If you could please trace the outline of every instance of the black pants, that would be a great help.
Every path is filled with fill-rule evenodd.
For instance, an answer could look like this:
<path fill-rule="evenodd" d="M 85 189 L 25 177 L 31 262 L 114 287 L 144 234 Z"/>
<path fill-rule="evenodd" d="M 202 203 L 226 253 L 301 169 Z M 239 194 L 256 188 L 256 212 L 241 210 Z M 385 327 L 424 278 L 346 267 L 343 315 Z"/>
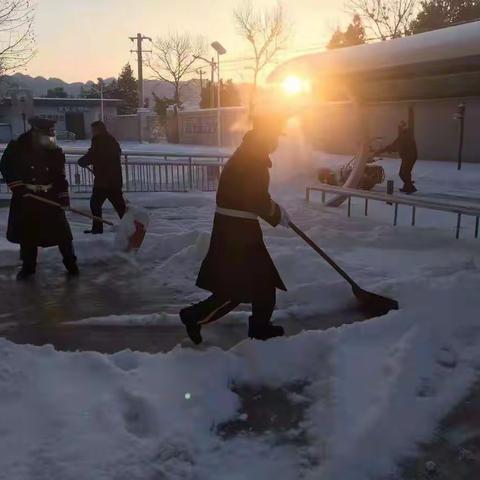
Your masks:
<path fill-rule="evenodd" d="M 35 273 L 38 253 L 38 247 L 23 243 L 20 247 L 20 253 L 21 259 L 23 263 L 23 269 L 28 272 Z M 67 268 L 72 265 L 76 263 L 77 259 L 75 255 L 73 244 L 71 241 L 68 241 L 58 245 L 59 250 L 62 255 L 64 264 Z"/>
<path fill-rule="evenodd" d="M 412 171 L 416 162 L 416 160 L 408 159 L 402 159 L 399 175 L 404 184 L 404 188 L 408 188 L 413 186 L 412 177 Z"/>
<path fill-rule="evenodd" d="M 213 294 L 207 299 L 188 308 L 194 316 L 198 319 L 197 323 L 204 325 L 214 322 L 218 320 L 236 308 L 242 302 L 223 298 Z M 276 292 L 273 288 L 271 291 L 259 293 L 252 303 L 252 310 L 251 323 L 256 327 L 260 328 L 265 325 L 269 324 L 276 304 Z"/>
<path fill-rule="evenodd" d="M 123 196 L 121 188 L 106 188 L 94 187 L 90 201 L 90 205 L 92 214 L 98 217 L 102 217 L 102 207 L 105 201 L 108 199 L 121 219 L 124 215 L 126 210 L 126 205 Z M 101 222 L 93 221 L 92 230 L 93 233 L 103 233 L 103 225 Z"/>

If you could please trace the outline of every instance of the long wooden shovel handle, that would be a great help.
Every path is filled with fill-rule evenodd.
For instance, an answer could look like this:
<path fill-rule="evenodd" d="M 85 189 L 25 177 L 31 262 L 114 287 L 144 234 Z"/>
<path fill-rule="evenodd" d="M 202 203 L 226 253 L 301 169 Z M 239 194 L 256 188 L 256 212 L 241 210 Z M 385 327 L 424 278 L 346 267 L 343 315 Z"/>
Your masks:
<path fill-rule="evenodd" d="M 290 228 L 310 246 L 333 268 L 354 288 L 360 288 L 356 282 L 339 266 L 312 240 L 298 227 L 291 222 L 289 224 Z"/>
<path fill-rule="evenodd" d="M 69 207 L 68 209 L 72 212 L 90 219 L 112 226 L 114 225 L 113 223 L 104 219 L 76 209 Z M 40 202 L 63 209 L 64 207 L 58 203 L 44 198 L 33 194 L 25 194 L 24 197 L 32 198 Z"/>

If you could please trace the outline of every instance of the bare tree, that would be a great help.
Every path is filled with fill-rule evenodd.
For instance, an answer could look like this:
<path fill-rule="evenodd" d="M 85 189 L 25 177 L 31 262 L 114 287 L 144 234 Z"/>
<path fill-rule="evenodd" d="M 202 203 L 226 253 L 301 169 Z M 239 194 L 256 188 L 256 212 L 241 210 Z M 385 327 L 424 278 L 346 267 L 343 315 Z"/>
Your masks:
<path fill-rule="evenodd" d="M 392 38 L 397 38 L 408 34 L 410 25 L 416 13 L 418 5 L 418 0 L 347 0 L 346 7 L 347 12 L 359 15 L 364 22 L 366 29 L 371 33 L 374 38 L 385 40 Z"/>
<path fill-rule="evenodd" d="M 0 75 L 24 66 L 32 59 L 35 53 L 35 38 L 33 29 L 34 11 L 34 6 L 30 0 L 0 0 Z"/>
<path fill-rule="evenodd" d="M 187 77 L 195 72 L 196 64 L 198 60 L 206 51 L 206 42 L 204 38 L 199 36 L 195 37 L 187 33 L 183 33 L 173 32 L 164 37 L 157 38 L 153 43 L 153 51 L 146 63 L 157 78 L 170 84 L 174 87 L 174 102 L 179 108 L 181 105 L 181 93 L 184 82 Z"/>
<path fill-rule="evenodd" d="M 290 36 L 291 30 L 285 19 L 285 12 L 282 3 L 278 2 L 275 6 L 269 9 L 260 10 L 256 10 L 250 0 L 247 0 L 240 6 L 234 10 L 234 21 L 238 32 L 250 45 L 253 55 L 252 62 L 250 67 L 253 72 L 253 86 L 250 98 L 250 110 L 252 111 L 256 96 L 259 74 L 265 67 L 273 61 L 281 49 L 285 47 Z"/>

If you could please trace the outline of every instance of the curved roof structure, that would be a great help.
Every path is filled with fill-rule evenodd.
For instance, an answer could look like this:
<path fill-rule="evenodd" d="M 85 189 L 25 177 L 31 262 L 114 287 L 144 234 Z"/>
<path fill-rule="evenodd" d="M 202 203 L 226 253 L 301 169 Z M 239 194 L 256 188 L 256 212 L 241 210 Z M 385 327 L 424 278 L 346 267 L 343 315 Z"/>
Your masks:
<path fill-rule="evenodd" d="M 373 80 L 390 79 L 408 79 L 413 77 L 445 75 L 480 71 L 480 22 L 479 21 L 396 39 L 301 56 L 287 61 L 276 68 L 269 77 L 269 82 L 278 82 L 290 75 L 300 75 L 312 78 L 331 77 L 344 77 Z"/>

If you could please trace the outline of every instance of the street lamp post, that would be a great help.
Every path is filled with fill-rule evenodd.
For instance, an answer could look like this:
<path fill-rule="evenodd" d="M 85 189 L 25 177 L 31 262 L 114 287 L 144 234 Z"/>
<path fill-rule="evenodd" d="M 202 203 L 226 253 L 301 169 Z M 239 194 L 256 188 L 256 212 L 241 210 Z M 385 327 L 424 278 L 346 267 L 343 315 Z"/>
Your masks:
<path fill-rule="evenodd" d="M 101 110 L 101 121 L 104 122 L 104 84 L 103 79 L 99 77 L 98 80 L 100 87 L 100 92 Z"/>
<path fill-rule="evenodd" d="M 222 139 L 221 130 L 222 126 L 221 121 L 221 90 L 220 77 L 221 79 L 220 72 L 220 56 L 226 54 L 227 50 L 217 41 L 216 41 L 211 44 L 212 48 L 216 51 L 217 55 L 217 81 L 218 79 L 217 88 L 217 143 L 220 148 L 222 144 Z"/>

